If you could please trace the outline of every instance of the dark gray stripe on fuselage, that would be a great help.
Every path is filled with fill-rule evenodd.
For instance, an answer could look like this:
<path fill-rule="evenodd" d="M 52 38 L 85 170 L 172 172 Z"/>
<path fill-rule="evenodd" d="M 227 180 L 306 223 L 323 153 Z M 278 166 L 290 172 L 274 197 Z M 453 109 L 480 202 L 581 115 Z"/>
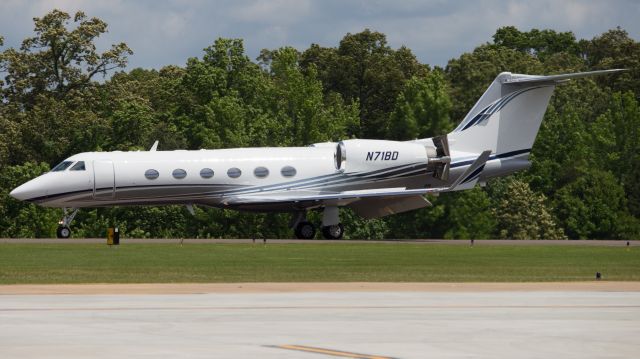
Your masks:
<path fill-rule="evenodd" d="M 292 190 L 307 189 L 314 189 L 320 187 L 324 188 L 331 187 L 342 184 L 367 183 L 373 183 L 381 181 L 392 177 L 391 176 L 395 174 L 400 174 L 409 172 L 415 170 L 418 165 L 406 165 L 401 167 L 407 167 L 411 166 L 411 168 L 406 168 L 399 170 L 391 172 L 383 173 L 373 176 L 365 176 L 362 174 L 345 174 L 343 178 L 338 179 L 322 183 L 322 186 L 318 186 L 314 184 L 291 187 Z M 426 164 L 419 167 L 426 168 Z"/>
<path fill-rule="evenodd" d="M 62 200 L 66 197 L 75 198 L 77 194 L 85 193 L 91 195 L 86 200 L 98 202 L 108 202 L 116 200 L 168 199 L 173 198 L 178 200 L 196 196 L 210 198 L 215 198 L 215 195 L 222 196 L 228 196 L 258 192 L 266 192 L 274 190 L 289 189 L 293 190 L 332 186 L 348 182 L 369 183 L 377 182 L 391 176 L 396 177 L 406 175 L 402 173 L 415 171 L 418 163 L 403 165 L 361 173 L 337 173 L 293 181 L 263 186 L 250 186 L 227 184 L 196 185 L 184 184 L 152 185 L 145 185 L 116 187 L 116 198 L 104 198 L 100 200 L 93 198 L 93 189 L 60 193 L 27 200 L 44 203 L 54 200 Z M 97 195 L 107 195 L 114 190 L 110 187 L 105 188 L 99 188 L 95 191 Z M 190 193 L 167 193 L 166 190 L 185 188 Z M 119 197 L 124 193 L 146 191 L 146 195 L 130 194 L 124 198 Z M 193 193 L 193 187 L 203 189 L 215 188 L 215 190 Z M 161 188 L 164 193 L 153 196 L 147 192 L 154 192 Z M 420 166 L 426 168 L 426 164 Z M 228 189 L 233 186 L 233 190 Z"/>
<path fill-rule="evenodd" d="M 361 173 L 337 173 L 329 175 L 318 176 L 303 180 L 256 187 L 226 192 L 225 195 L 240 195 L 261 192 L 267 192 L 273 190 L 289 189 L 293 190 L 302 189 L 307 189 L 330 186 L 341 183 L 353 180 L 354 177 L 360 178 L 365 176 L 369 177 L 373 175 L 377 177 L 384 176 L 384 172 L 397 170 L 403 167 L 415 166 L 419 163 L 417 162 L 413 164 L 402 165 Z"/>

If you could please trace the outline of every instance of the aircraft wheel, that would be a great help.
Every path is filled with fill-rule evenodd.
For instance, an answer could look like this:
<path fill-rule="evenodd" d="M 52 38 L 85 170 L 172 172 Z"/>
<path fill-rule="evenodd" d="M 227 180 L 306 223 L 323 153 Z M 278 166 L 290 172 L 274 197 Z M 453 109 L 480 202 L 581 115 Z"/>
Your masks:
<path fill-rule="evenodd" d="M 340 239 L 343 237 L 344 231 L 344 226 L 340 223 L 336 225 L 327 226 L 323 226 L 322 229 L 323 236 L 327 239 Z"/>
<path fill-rule="evenodd" d="M 71 231 L 69 227 L 63 226 L 59 226 L 57 229 L 57 238 L 69 238 L 71 234 Z"/>
<path fill-rule="evenodd" d="M 298 239 L 311 239 L 315 237 L 315 233 L 316 231 L 315 227 L 312 223 L 305 221 L 299 223 L 298 224 L 295 229 L 295 234 Z"/>

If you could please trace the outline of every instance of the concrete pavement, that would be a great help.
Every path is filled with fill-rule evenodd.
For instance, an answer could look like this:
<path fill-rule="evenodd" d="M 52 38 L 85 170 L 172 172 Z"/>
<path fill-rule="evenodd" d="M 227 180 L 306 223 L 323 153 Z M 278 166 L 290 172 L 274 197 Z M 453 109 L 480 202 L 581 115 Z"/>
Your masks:
<path fill-rule="evenodd" d="M 0 295 L 0 358 L 316 358 L 341 356 L 367 358 L 530 358 L 551 357 L 574 358 L 633 358 L 640 354 L 640 292 L 574 291 L 381 291 L 363 292 L 347 291 L 259 293 L 147 294 L 116 294 Z"/>

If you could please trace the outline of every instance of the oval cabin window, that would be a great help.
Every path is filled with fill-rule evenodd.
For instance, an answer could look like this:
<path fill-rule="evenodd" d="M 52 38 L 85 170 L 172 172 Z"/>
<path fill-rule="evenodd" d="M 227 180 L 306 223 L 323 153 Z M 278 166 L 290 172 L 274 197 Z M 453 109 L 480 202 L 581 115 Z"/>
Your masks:
<path fill-rule="evenodd" d="M 282 176 L 287 177 L 291 177 L 295 176 L 297 172 L 295 168 L 291 166 L 286 166 L 282 168 L 281 171 Z"/>
<path fill-rule="evenodd" d="M 183 169 L 175 169 L 172 173 L 173 177 L 177 179 L 181 179 L 186 177 L 187 175 L 186 171 Z"/>
<path fill-rule="evenodd" d="M 155 179 L 159 177 L 159 173 L 157 170 L 153 169 L 149 169 L 145 171 L 145 177 L 150 180 L 151 180 Z"/>
<path fill-rule="evenodd" d="M 240 177 L 242 172 L 241 171 L 239 168 L 231 168 L 227 171 L 227 175 L 231 178 L 236 178 Z"/>
<path fill-rule="evenodd" d="M 211 178 L 214 176 L 214 172 L 212 169 L 208 168 L 203 168 L 200 172 L 200 176 L 203 178 Z"/>
<path fill-rule="evenodd" d="M 264 178 L 268 176 L 269 174 L 269 170 L 265 167 L 256 167 L 254 171 L 254 175 L 259 178 Z"/>

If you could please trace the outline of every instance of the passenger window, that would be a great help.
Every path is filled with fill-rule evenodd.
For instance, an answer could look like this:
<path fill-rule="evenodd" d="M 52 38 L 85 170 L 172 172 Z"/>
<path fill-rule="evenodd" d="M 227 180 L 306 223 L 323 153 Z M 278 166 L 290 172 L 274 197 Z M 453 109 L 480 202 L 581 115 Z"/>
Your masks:
<path fill-rule="evenodd" d="M 203 178 L 210 178 L 214 176 L 214 172 L 212 169 L 208 168 L 203 168 L 200 172 L 200 176 Z"/>
<path fill-rule="evenodd" d="M 268 176 L 269 175 L 269 171 L 267 168 L 263 167 L 256 167 L 254 171 L 254 175 L 259 178 L 264 178 Z"/>
<path fill-rule="evenodd" d="M 145 177 L 150 180 L 151 180 L 155 179 L 159 177 L 159 174 L 157 170 L 153 169 L 150 169 L 145 171 Z"/>
<path fill-rule="evenodd" d="M 230 168 L 227 172 L 228 176 L 231 178 L 237 178 L 241 176 L 241 170 L 238 168 Z"/>
<path fill-rule="evenodd" d="M 83 161 L 79 161 L 69 169 L 71 170 L 69 171 L 85 171 L 85 162 Z"/>
<path fill-rule="evenodd" d="M 58 172 L 66 170 L 73 162 L 74 161 L 63 161 L 52 169 L 51 171 L 54 172 Z"/>
<path fill-rule="evenodd" d="M 186 177 L 187 174 L 185 170 L 183 169 L 175 169 L 172 173 L 173 177 L 177 179 L 181 179 Z"/>
<path fill-rule="evenodd" d="M 281 171 L 282 176 L 287 177 L 291 177 L 295 176 L 297 172 L 295 168 L 291 166 L 286 166 L 282 168 Z"/>

